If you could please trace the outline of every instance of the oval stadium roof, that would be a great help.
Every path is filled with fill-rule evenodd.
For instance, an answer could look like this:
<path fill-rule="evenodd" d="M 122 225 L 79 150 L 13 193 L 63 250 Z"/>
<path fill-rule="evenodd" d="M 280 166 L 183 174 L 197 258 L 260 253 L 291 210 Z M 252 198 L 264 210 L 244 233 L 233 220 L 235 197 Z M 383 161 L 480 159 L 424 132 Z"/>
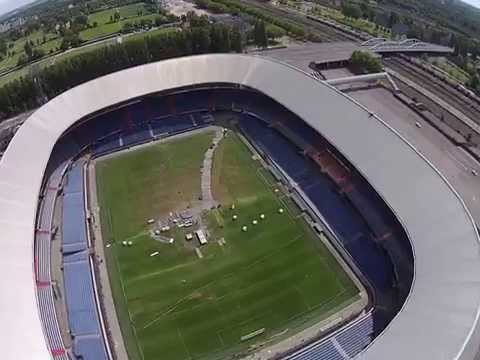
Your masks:
<path fill-rule="evenodd" d="M 37 305 L 35 287 L 33 242 L 38 198 L 44 172 L 55 143 L 64 131 L 84 116 L 113 104 L 158 91 L 195 84 L 220 83 L 243 84 L 268 95 L 298 115 L 331 142 L 368 180 L 394 211 L 404 226 L 412 242 L 415 259 L 415 276 L 410 295 L 401 311 L 387 328 L 358 358 L 365 360 L 449 360 L 460 359 L 473 360 L 480 338 L 478 323 L 480 299 L 480 258 L 478 236 L 473 220 L 459 196 L 433 166 L 391 128 L 344 94 L 296 69 L 264 58 L 241 55 L 202 55 L 164 61 L 133 68 L 96 79 L 65 92 L 34 112 L 16 134 L 0 162 L 0 332 L 2 360 L 44 360 L 51 359 L 42 330 Z"/>

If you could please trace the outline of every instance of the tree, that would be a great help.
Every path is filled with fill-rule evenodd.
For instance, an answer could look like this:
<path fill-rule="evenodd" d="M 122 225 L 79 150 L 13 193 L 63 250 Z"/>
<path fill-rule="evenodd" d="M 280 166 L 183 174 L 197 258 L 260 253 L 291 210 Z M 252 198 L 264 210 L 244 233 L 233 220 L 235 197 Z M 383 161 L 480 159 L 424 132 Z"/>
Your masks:
<path fill-rule="evenodd" d="M 356 5 L 352 3 L 345 1 L 342 4 L 341 10 L 344 16 L 349 18 L 353 18 L 356 19 L 361 17 L 362 16 L 362 12 L 359 6 Z"/>
<path fill-rule="evenodd" d="M 7 43 L 4 39 L 0 39 L 0 54 L 6 54 L 8 49 L 7 44 Z"/>
<path fill-rule="evenodd" d="M 32 57 L 33 53 L 33 47 L 30 41 L 27 40 L 25 43 L 24 48 L 25 53 L 27 57 L 27 59 L 30 59 Z"/>
<path fill-rule="evenodd" d="M 33 55 L 32 56 L 34 60 L 39 59 L 45 56 L 45 50 L 41 48 L 36 48 L 38 49 L 34 49 Z"/>
<path fill-rule="evenodd" d="M 77 32 L 73 32 L 72 30 L 67 29 L 64 34 L 64 36 L 62 42 L 60 46 L 60 49 L 64 51 L 70 48 L 77 47 L 82 43 L 82 41 Z"/>
<path fill-rule="evenodd" d="M 254 45 L 255 43 L 258 47 L 265 48 L 268 46 L 268 39 L 266 31 L 265 23 L 262 21 L 257 21 L 254 25 L 253 33 L 253 37 Z"/>
<path fill-rule="evenodd" d="M 480 78 L 478 74 L 473 75 L 467 84 L 468 87 L 472 89 L 475 93 L 480 94 Z"/>
<path fill-rule="evenodd" d="M 114 21 L 115 22 L 116 22 L 120 21 L 121 17 L 120 13 L 118 9 L 116 9 L 113 17 Z"/>
<path fill-rule="evenodd" d="M 241 53 L 243 49 L 243 41 L 242 36 L 239 30 L 238 29 L 234 29 L 232 32 L 231 37 L 231 46 L 232 50 L 238 53 Z"/>
<path fill-rule="evenodd" d="M 266 29 L 267 37 L 270 39 L 275 39 L 286 35 L 286 31 L 282 28 L 278 26 L 272 24 L 268 24 L 266 27 Z"/>
<path fill-rule="evenodd" d="M 168 22 L 169 21 L 165 18 L 167 17 L 161 16 L 156 16 L 154 22 L 156 27 L 158 27 Z"/>
<path fill-rule="evenodd" d="M 73 23 L 77 25 L 82 29 L 86 28 L 88 23 L 88 16 L 82 14 L 75 17 Z"/>
<path fill-rule="evenodd" d="M 364 18 L 368 18 L 368 14 L 370 10 L 369 4 L 369 0 L 362 0 L 360 3 L 360 9 Z"/>
<path fill-rule="evenodd" d="M 392 11 L 390 14 L 389 18 L 388 25 L 390 29 L 396 24 L 400 21 L 400 17 L 399 16 L 396 12 Z"/>
<path fill-rule="evenodd" d="M 28 59 L 27 55 L 25 54 L 21 54 L 18 59 L 17 62 L 17 66 L 22 66 L 27 64 L 29 60 Z"/>
<path fill-rule="evenodd" d="M 190 27 L 207 27 L 209 24 L 209 20 L 207 15 L 203 15 L 199 16 L 194 13 L 193 11 L 189 11 L 186 15 L 186 20 L 188 23 Z"/>
<path fill-rule="evenodd" d="M 192 50 L 193 54 L 200 54 L 209 52 L 211 47 L 211 43 L 210 32 L 207 28 L 199 27 L 195 27 L 190 30 L 190 34 L 192 43 Z"/>
<path fill-rule="evenodd" d="M 125 22 L 122 27 L 122 33 L 129 33 L 133 31 L 134 29 L 133 24 L 129 22 Z"/>
<path fill-rule="evenodd" d="M 140 23 L 140 27 L 145 29 L 146 28 L 151 28 L 152 26 L 152 20 L 150 19 L 141 19 L 139 25 Z"/>
<path fill-rule="evenodd" d="M 381 63 L 379 59 L 375 57 L 369 52 L 356 50 L 353 53 L 350 59 L 350 64 L 353 69 L 354 73 L 377 73 L 382 71 L 382 67 Z"/>

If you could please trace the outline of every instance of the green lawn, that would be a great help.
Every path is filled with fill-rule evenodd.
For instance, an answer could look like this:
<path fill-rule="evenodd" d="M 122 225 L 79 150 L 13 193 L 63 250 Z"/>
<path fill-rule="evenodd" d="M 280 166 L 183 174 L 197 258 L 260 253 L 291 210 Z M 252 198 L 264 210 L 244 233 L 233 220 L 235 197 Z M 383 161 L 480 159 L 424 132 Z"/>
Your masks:
<path fill-rule="evenodd" d="M 37 44 L 37 40 L 43 41 L 44 31 L 38 31 L 33 33 L 27 37 L 21 38 L 14 42 L 14 46 L 8 51 L 14 51 L 16 55 L 12 56 L 5 56 L 0 62 L 0 70 L 8 69 L 17 66 L 18 60 L 21 55 L 25 53 L 24 48 L 26 42 L 31 40 L 34 42 L 35 48 L 43 49 L 47 56 L 52 48 L 54 52 L 61 42 L 61 40 L 57 35 L 53 34 L 46 34 L 46 41 L 43 45 L 41 42 L 38 46 Z"/>
<path fill-rule="evenodd" d="M 378 37 L 383 37 L 388 39 L 391 37 L 391 33 L 383 30 L 376 27 L 375 23 L 365 19 L 359 18 L 357 19 L 345 17 L 342 12 L 336 9 L 320 5 L 316 5 L 313 9 L 312 15 L 318 16 L 333 20 L 337 22 L 348 26 L 356 30 L 363 31 L 368 33 L 373 36 Z"/>
<path fill-rule="evenodd" d="M 183 240 L 182 232 L 172 232 L 176 239 L 173 245 L 162 244 L 148 236 L 146 219 L 160 218 L 169 212 L 196 203 L 200 190 L 200 169 L 204 154 L 214 135 L 210 132 L 152 146 L 99 161 L 97 165 L 97 181 L 104 237 L 112 246 L 106 249 L 117 310 L 131 359 L 223 359 L 246 350 L 255 343 L 276 341 L 316 322 L 356 298 L 358 291 L 331 255 L 302 219 L 290 212 L 279 213 L 279 208 L 293 209 L 292 204 L 286 204 L 282 192 L 274 192 L 275 184 L 242 142 L 232 133 L 219 145 L 214 158 L 213 190 L 215 198 L 224 205 L 220 210 L 204 212 L 203 217 L 210 233 L 209 243 L 201 248 L 203 259 L 196 257 L 192 244 Z M 265 328 L 265 333 L 242 343 L 240 337 Z M 125 239 L 135 242 L 132 247 L 120 246 Z M 243 224 L 248 226 L 248 232 L 240 231 Z M 154 250 L 160 253 L 155 257 L 149 256 Z M 266 215 L 264 221 L 259 218 L 260 212 Z M 252 219 L 258 219 L 258 225 L 252 225 Z M 223 238 L 226 244 L 220 245 L 217 241 Z M 239 217 L 235 222 L 231 217 L 235 214 Z"/>
<path fill-rule="evenodd" d="M 52 63 L 56 63 L 87 52 L 93 51 L 106 46 L 110 46 L 116 42 L 113 38 L 111 41 L 103 42 L 96 44 L 72 49 L 67 52 L 62 53 L 55 58 L 51 57 L 41 60 L 37 63 L 40 69 L 50 66 Z M 0 77 L 0 86 L 2 86 L 9 82 L 19 78 L 28 74 L 32 65 L 28 65 L 20 69 Z M 162 29 L 157 29 L 146 32 L 130 34 L 125 37 L 125 42 L 132 40 L 167 32 L 176 31 L 178 30 L 175 28 L 166 28 Z"/>
<path fill-rule="evenodd" d="M 139 10 L 146 14 L 147 12 L 146 5 L 143 1 L 138 3 L 131 4 L 117 8 L 113 8 L 97 12 L 90 15 L 89 14 L 88 21 L 91 25 L 93 22 L 97 22 L 99 24 L 104 24 L 110 21 L 110 17 L 114 15 L 117 10 L 120 14 L 121 19 L 122 18 L 137 17 Z"/>
<path fill-rule="evenodd" d="M 109 9 L 92 14 L 87 18 L 90 24 L 97 22 L 98 26 L 94 28 L 93 27 L 80 32 L 81 38 L 86 41 L 91 40 L 95 38 L 113 34 L 120 32 L 124 23 L 129 22 L 134 23 L 143 19 L 149 19 L 154 21 L 158 14 L 152 14 L 148 12 L 144 2 L 140 2 L 117 8 L 121 17 L 120 21 L 114 23 L 110 23 L 110 17 L 116 12 L 115 8 Z M 21 38 L 13 43 L 13 47 L 8 50 L 16 53 L 12 56 L 4 56 L 0 61 L 0 71 L 12 68 L 16 66 L 19 58 L 24 52 L 24 46 L 27 40 L 32 40 L 36 48 L 44 50 L 46 55 L 60 47 L 62 39 L 59 35 L 50 33 L 46 34 L 41 30 L 33 33 L 27 37 Z M 22 75 L 26 74 L 26 71 L 22 71 L 12 76 L 8 75 L 0 78 L 0 86 L 13 79 L 17 78 Z M 44 34 L 47 41 L 43 44 L 37 45 L 37 40 L 43 41 Z M 138 11 L 142 11 L 142 16 L 138 15 Z"/>
<path fill-rule="evenodd" d="M 98 26 L 94 28 L 92 27 L 81 32 L 80 35 L 83 40 L 90 40 L 95 38 L 120 32 L 124 23 L 128 22 L 133 23 L 145 19 L 149 19 L 153 21 L 159 14 L 152 14 L 147 11 L 145 3 L 141 2 L 120 7 L 116 9 L 114 8 L 98 12 L 90 15 L 88 19 L 89 24 L 93 25 L 94 22 L 97 22 Z M 110 22 L 110 17 L 114 15 L 117 9 L 120 14 L 121 20 L 117 22 Z M 137 15 L 139 11 L 143 12 L 141 16 Z"/>

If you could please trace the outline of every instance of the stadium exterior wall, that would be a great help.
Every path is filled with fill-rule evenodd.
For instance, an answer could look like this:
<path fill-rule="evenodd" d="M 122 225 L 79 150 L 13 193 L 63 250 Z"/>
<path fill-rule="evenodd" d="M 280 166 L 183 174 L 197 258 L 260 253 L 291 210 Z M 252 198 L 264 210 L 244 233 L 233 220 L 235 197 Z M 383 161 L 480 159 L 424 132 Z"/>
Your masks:
<path fill-rule="evenodd" d="M 329 141 L 361 172 L 397 215 L 410 237 L 415 257 L 415 275 L 410 294 L 402 309 L 385 331 L 358 357 L 363 360 L 426 360 L 473 360 L 480 342 L 478 322 L 480 303 L 480 258 L 478 233 L 471 217 L 462 200 L 440 173 L 394 130 L 353 100 L 329 86 L 288 65 L 258 57 L 225 54 L 188 57 L 140 66 L 109 75 L 84 84 L 63 93 L 33 113 L 16 134 L 0 162 L 0 243 L 2 247 L 0 254 L 0 332 L 2 359 L 8 360 L 19 359 L 46 360 L 51 358 L 44 339 L 37 306 L 35 291 L 33 242 L 38 198 L 44 172 L 55 143 L 65 130 L 87 115 L 114 104 L 151 93 L 195 84 L 228 83 L 245 85 L 266 94 L 293 112 L 318 131 Z"/>

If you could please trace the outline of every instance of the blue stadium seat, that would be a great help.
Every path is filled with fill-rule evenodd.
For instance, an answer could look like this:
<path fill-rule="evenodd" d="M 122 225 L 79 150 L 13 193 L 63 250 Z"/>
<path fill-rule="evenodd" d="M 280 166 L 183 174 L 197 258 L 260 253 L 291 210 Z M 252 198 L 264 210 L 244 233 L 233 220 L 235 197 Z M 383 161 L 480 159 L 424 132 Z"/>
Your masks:
<path fill-rule="evenodd" d="M 74 165 L 70 170 L 68 173 L 67 180 L 63 190 L 65 194 L 69 194 L 74 193 L 83 192 L 83 182 L 82 167 L 79 165 Z"/>
<path fill-rule="evenodd" d="M 125 113 L 124 118 L 127 117 L 130 122 L 134 125 L 140 125 L 146 123 L 151 120 L 151 116 L 149 113 L 148 103 L 144 101 L 140 101 L 126 107 L 124 110 Z"/>
<path fill-rule="evenodd" d="M 89 256 L 89 254 L 88 250 L 81 250 L 83 251 L 76 252 L 69 254 L 64 254 L 63 258 L 63 262 L 65 263 L 69 263 L 83 261 L 87 261 Z"/>
<path fill-rule="evenodd" d="M 349 358 L 353 358 L 361 352 L 371 341 L 374 328 L 372 315 L 369 314 L 352 325 L 348 325 L 337 332 L 334 336 L 316 343 L 305 348 L 286 358 L 289 360 L 345 360 L 344 353 Z"/>
<path fill-rule="evenodd" d="M 194 112 L 199 111 L 207 111 L 209 108 L 209 98 L 210 92 L 206 91 L 197 91 L 199 92 L 179 93 L 175 95 L 175 104 L 176 110 L 178 114 Z"/>
<path fill-rule="evenodd" d="M 171 115 L 171 111 L 167 102 L 167 98 L 165 97 L 157 97 L 149 99 L 148 103 L 150 115 L 150 120 L 156 119 Z"/>
<path fill-rule="evenodd" d="M 115 112 L 109 113 L 102 116 L 94 122 L 94 131 L 96 139 L 100 139 L 109 135 L 113 133 L 118 132 L 121 126 L 121 115 L 117 111 Z"/>
<path fill-rule="evenodd" d="M 65 296 L 67 308 L 70 331 L 74 336 L 99 333 L 99 328 L 93 289 L 93 285 L 88 261 L 79 261 L 77 262 L 64 263 L 63 269 L 65 288 Z"/>
<path fill-rule="evenodd" d="M 108 358 L 105 349 L 104 343 L 102 338 L 98 335 L 91 335 L 87 336 L 81 336 L 74 339 L 73 345 L 73 349 L 74 355 L 80 359 L 85 360 L 107 360 Z"/>
<path fill-rule="evenodd" d="M 287 358 L 290 360 L 345 360 L 341 353 L 335 348 L 331 341 L 326 341 L 319 346 L 299 354 Z"/>
<path fill-rule="evenodd" d="M 105 139 L 96 143 L 95 143 L 93 151 L 94 155 L 95 156 L 99 156 L 107 154 L 113 152 L 117 150 L 121 147 L 120 141 L 120 137 L 121 136 L 118 135 Z"/>
<path fill-rule="evenodd" d="M 71 253 L 87 249 L 87 241 L 85 225 L 86 223 L 84 205 L 84 196 L 82 192 L 78 192 L 76 193 L 69 193 L 65 194 L 63 201 L 62 227 L 63 251 L 65 253 Z"/>
<path fill-rule="evenodd" d="M 194 127 L 192 118 L 188 115 L 183 115 L 181 116 L 173 116 L 166 118 L 158 120 L 152 121 L 151 125 L 154 135 L 157 136 L 164 134 L 173 134 L 182 132 Z"/>
<path fill-rule="evenodd" d="M 126 130 L 122 136 L 123 146 L 127 147 L 147 142 L 153 139 L 152 136 L 150 126 L 149 124 L 145 124 L 141 125 L 135 126 L 128 131 Z"/>
<path fill-rule="evenodd" d="M 104 341 L 101 335 L 100 326 L 95 299 L 93 283 L 89 260 L 89 254 L 86 233 L 86 223 L 84 203 L 82 165 L 76 165 L 69 171 L 62 208 L 63 214 L 62 238 L 63 254 L 63 274 L 66 306 L 69 329 L 74 340 L 73 351 L 78 358 L 84 360 L 107 360 L 107 356 Z"/>
<path fill-rule="evenodd" d="M 363 188 L 363 184 L 359 184 L 350 191 L 345 194 L 362 215 L 372 231 L 378 238 L 389 232 L 392 226 L 392 219 L 384 205 L 377 200 L 373 193 Z M 384 211 L 379 211 L 380 209 L 384 209 Z"/>
<path fill-rule="evenodd" d="M 238 93 L 238 91 L 234 89 L 216 89 L 211 96 L 212 101 L 214 106 L 216 110 L 231 110 L 234 104 L 234 99 L 237 97 L 234 95 Z"/>
<path fill-rule="evenodd" d="M 371 338 L 373 331 L 373 320 L 371 316 L 366 319 L 356 324 L 352 327 L 336 336 L 336 339 L 340 345 L 347 355 L 353 358 L 358 354 L 371 342 Z"/>

